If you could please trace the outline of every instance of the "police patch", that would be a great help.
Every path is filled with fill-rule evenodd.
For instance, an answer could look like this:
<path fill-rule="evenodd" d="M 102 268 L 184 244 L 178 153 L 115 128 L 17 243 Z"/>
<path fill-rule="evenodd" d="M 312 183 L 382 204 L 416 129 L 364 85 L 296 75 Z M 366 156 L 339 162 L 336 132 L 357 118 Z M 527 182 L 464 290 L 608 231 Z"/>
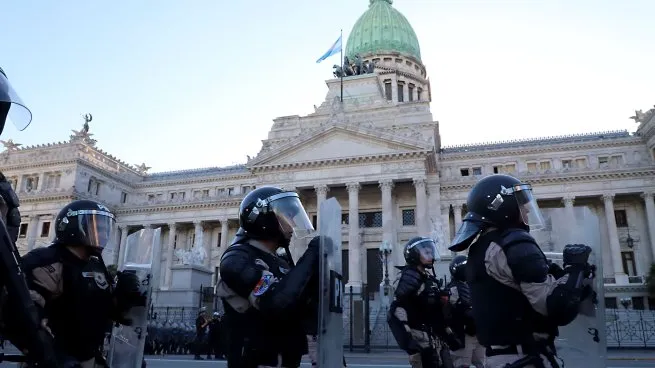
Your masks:
<path fill-rule="evenodd" d="M 253 290 L 253 295 L 258 297 L 264 294 L 270 287 L 273 283 L 274 282 L 274 278 L 272 274 L 264 274 L 262 276 L 257 284 Z"/>

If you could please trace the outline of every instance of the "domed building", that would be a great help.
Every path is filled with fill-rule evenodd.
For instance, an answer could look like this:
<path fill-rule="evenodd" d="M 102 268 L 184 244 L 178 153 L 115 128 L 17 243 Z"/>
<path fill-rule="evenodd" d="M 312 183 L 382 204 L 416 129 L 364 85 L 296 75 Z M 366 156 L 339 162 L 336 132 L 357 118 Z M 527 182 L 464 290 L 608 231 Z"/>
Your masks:
<path fill-rule="evenodd" d="M 87 130 L 75 132 L 68 141 L 25 148 L 6 141 L 0 168 L 16 189 L 21 201 L 22 222 L 18 246 L 22 252 L 48 244 L 54 235 L 52 222 L 58 210 L 73 198 L 97 199 L 117 212 L 114 251 L 105 253 L 106 261 L 121 264 L 132 233 L 158 229 L 159 260 L 154 282 L 156 308 L 182 308 L 191 315 L 200 302 L 201 287 L 209 291 L 218 280 L 219 260 L 238 228 L 238 206 L 244 195 L 257 186 L 272 185 L 297 190 L 317 228 L 319 204 L 334 196 L 342 206 L 343 273 L 347 288 L 369 303 L 353 302 L 346 314 L 348 322 L 368 318 L 372 329 L 384 327 L 385 281 L 396 277 L 392 266 L 404 264 L 402 245 L 417 234 L 437 238 L 442 259 L 447 260 L 453 255 L 445 248 L 462 221 L 468 190 L 480 177 L 494 173 L 509 173 L 535 185 L 539 203 L 550 222 L 538 238 L 546 251 L 561 251 L 565 241 L 559 226 L 575 218 L 584 206 L 597 218 L 595 232 L 603 258 L 606 306 L 615 309 L 655 309 L 655 299 L 648 296 L 643 280 L 655 258 L 655 109 L 634 114 L 638 132 L 617 131 L 458 146 L 442 146 L 438 123 L 430 112 L 430 85 L 417 37 L 409 22 L 389 0 L 370 0 L 369 6 L 351 30 L 344 53 L 349 61 L 343 70 L 345 77 L 327 80 L 327 98 L 310 115 L 277 117 L 257 156 L 242 165 L 149 174 L 147 165 L 132 166 L 99 149 Z M 629 337 L 609 328 L 608 345 L 625 344 Z M 363 339 L 363 324 L 356 323 L 354 340 Z M 304 250 L 297 243 L 291 251 L 296 257 Z M 438 276 L 448 273 L 440 264 Z M 205 258 L 188 256 L 192 250 Z"/>

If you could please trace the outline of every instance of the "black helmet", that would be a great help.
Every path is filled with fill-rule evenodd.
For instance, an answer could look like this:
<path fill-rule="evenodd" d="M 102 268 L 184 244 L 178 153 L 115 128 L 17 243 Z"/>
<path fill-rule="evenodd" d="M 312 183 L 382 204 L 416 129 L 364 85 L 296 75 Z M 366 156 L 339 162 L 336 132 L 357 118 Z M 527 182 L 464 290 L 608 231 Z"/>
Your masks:
<path fill-rule="evenodd" d="M 107 245 L 110 239 L 115 217 L 107 207 L 100 203 L 90 200 L 76 200 L 63 208 L 58 215 L 55 221 L 56 238 L 55 242 L 60 244 L 69 245 L 78 245 L 92 247 L 101 250 Z"/>
<path fill-rule="evenodd" d="M 436 245 L 433 239 L 424 237 L 414 237 L 407 242 L 404 248 L 404 257 L 407 264 L 412 265 L 432 266 L 438 256 L 437 252 Z"/>
<path fill-rule="evenodd" d="M 466 275 L 465 271 L 467 262 L 467 256 L 463 255 L 458 255 L 454 257 L 449 266 L 449 268 L 452 278 L 457 281 L 466 281 Z"/>
<path fill-rule="evenodd" d="M 18 130 L 22 131 L 29 125 L 32 119 L 32 115 L 29 109 L 25 105 L 12 87 L 4 71 L 0 67 L 0 134 L 2 133 L 7 117 L 15 125 Z"/>
<path fill-rule="evenodd" d="M 243 235 L 253 239 L 275 240 L 288 243 L 294 233 L 303 232 L 309 232 L 314 230 L 311 222 L 296 192 L 283 190 L 275 187 L 260 187 L 250 192 L 241 202 L 239 216 L 239 222 Z"/>
<path fill-rule="evenodd" d="M 486 177 L 477 182 L 471 190 L 468 196 L 467 203 L 468 212 L 456 234 L 449 249 L 458 252 L 466 249 L 481 231 L 489 227 L 494 227 L 502 229 L 512 227 L 537 228 L 543 226 L 544 221 L 536 200 L 533 196 L 531 186 L 511 176 L 502 174 L 495 174 Z"/>

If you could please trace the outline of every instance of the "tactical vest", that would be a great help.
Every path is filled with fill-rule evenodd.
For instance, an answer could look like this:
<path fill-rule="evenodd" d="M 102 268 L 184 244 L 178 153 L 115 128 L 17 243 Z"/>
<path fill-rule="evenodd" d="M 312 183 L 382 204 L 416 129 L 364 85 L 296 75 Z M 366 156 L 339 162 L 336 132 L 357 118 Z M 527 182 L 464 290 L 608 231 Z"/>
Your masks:
<path fill-rule="evenodd" d="M 395 305 L 391 307 L 398 306 L 404 308 L 407 312 L 408 319 L 407 323 L 410 328 L 427 332 L 433 335 L 440 331 L 445 325 L 440 298 L 440 290 L 436 280 L 427 275 L 424 275 L 423 283 L 416 294 L 407 300 L 407 302 L 401 304 L 394 301 Z"/>
<path fill-rule="evenodd" d="M 292 311 L 279 315 L 266 314 L 251 306 L 243 313 L 238 312 L 224 300 L 226 326 L 230 332 L 229 345 L 229 357 L 228 366 L 248 368 L 263 365 L 277 366 L 280 356 L 284 367 L 294 367 L 299 365 L 303 355 L 307 350 L 307 342 L 303 324 L 304 313 L 300 310 L 296 313 Z M 268 266 L 268 270 L 278 279 L 285 277 L 290 268 L 284 260 L 274 255 L 256 248 L 247 243 L 232 246 L 248 252 L 252 262 L 257 263 L 263 262 Z M 227 251 L 237 251 L 235 248 Z"/>
<path fill-rule="evenodd" d="M 61 284 L 62 294 L 54 299 L 48 302 L 46 311 L 49 325 L 55 337 L 55 348 L 81 361 L 87 360 L 94 357 L 99 348 L 103 344 L 108 323 L 111 321 L 113 309 L 112 287 L 110 277 L 104 264 L 101 259 L 93 259 L 86 261 L 80 259 L 61 246 L 51 246 L 62 265 Z"/>
<path fill-rule="evenodd" d="M 558 332 L 548 325 L 546 317 L 542 316 L 532 308 L 527 298 L 519 291 L 497 281 L 487 274 L 485 264 L 485 255 L 492 241 L 502 247 L 504 251 L 518 243 L 511 243 L 503 244 L 502 234 L 498 231 L 492 231 L 480 237 L 469 249 L 467 271 L 467 281 L 471 289 L 472 305 L 477 337 L 482 346 L 501 345 L 519 345 L 528 342 L 534 332 L 545 332 L 553 335 Z"/>

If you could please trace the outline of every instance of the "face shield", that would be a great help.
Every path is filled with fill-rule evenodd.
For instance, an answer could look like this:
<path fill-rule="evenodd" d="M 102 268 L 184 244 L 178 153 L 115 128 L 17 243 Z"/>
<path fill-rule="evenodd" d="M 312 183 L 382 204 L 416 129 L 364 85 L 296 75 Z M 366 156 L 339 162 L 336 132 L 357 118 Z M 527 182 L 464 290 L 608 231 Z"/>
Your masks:
<path fill-rule="evenodd" d="M 439 256 L 437 252 L 436 243 L 431 239 L 425 238 L 416 241 L 408 246 L 406 250 L 410 252 L 414 250 L 419 254 L 419 260 L 422 265 L 430 266 L 437 260 L 439 260 Z"/>
<path fill-rule="evenodd" d="M 12 122 L 19 131 L 25 130 L 32 120 L 32 115 L 30 110 L 26 106 L 11 85 L 4 72 L 0 67 L 0 132 L 1 134 L 6 119 Z"/>
<path fill-rule="evenodd" d="M 293 236 L 297 239 L 302 239 L 311 235 L 314 230 L 312 223 L 299 199 L 297 193 L 291 192 L 279 193 L 268 198 L 270 210 L 274 213 L 278 221 L 280 229 L 286 240 L 290 240 Z"/>
<path fill-rule="evenodd" d="M 480 233 L 484 230 L 485 223 L 481 217 L 472 212 L 468 212 L 464 218 L 453 239 L 449 248 L 450 251 L 459 252 L 466 250 Z"/>
<path fill-rule="evenodd" d="M 531 186 L 528 184 L 518 184 L 508 188 L 502 188 L 501 193 L 499 194 L 513 196 L 517 202 L 521 219 L 525 225 L 527 225 L 532 230 L 538 230 L 544 228 L 545 221 L 536 200 L 533 195 Z"/>
<path fill-rule="evenodd" d="M 69 211 L 66 217 L 71 217 L 76 216 L 78 223 L 80 237 L 79 239 L 80 245 L 88 246 L 103 249 L 109 243 L 114 222 L 114 215 L 109 212 L 100 210 L 80 210 L 76 211 Z"/>

